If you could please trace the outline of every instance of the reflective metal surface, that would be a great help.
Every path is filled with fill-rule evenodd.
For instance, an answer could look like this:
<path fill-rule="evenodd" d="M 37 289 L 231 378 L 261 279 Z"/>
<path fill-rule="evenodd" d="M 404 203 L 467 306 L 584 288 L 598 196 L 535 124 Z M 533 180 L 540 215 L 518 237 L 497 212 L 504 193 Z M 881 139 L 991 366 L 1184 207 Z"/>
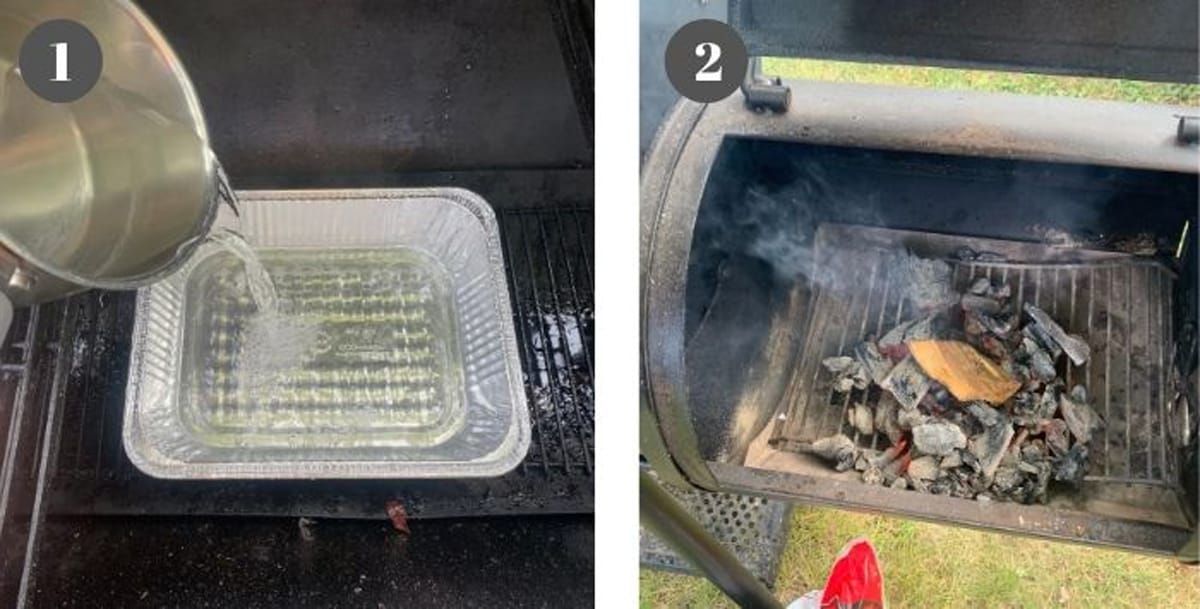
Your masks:
<path fill-rule="evenodd" d="M 207 146 L 207 136 L 198 101 L 178 60 L 151 22 L 129 1 L 0 0 L 0 288 L 19 306 L 55 298 L 86 287 L 126 288 L 144 284 L 167 272 L 180 262 L 209 228 L 216 205 L 216 164 Z M 15 63 L 22 42 L 30 30 L 41 22 L 62 17 L 84 24 L 98 39 L 103 55 L 103 73 L 95 88 L 76 102 L 55 105 L 38 97 L 23 83 Z"/>

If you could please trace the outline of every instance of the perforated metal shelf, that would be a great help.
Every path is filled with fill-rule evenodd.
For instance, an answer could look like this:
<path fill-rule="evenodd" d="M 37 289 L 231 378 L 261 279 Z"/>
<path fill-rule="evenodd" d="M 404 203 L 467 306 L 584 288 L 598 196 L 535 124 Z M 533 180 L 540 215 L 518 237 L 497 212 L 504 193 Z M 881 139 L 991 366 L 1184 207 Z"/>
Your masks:
<path fill-rule="evenodd" d="M 691 490 L 662 485 L 720 543 L 734 553 L 738 560 L 768 586 L 772 586 L 778 571 L 783 550 L 787 542 L 792 504 L 748 495 Z M 652 533 L 642 528 L 640 535 L 640 552 L 641 564 L 647 567 L 697 575 L 692 567 Z"/>

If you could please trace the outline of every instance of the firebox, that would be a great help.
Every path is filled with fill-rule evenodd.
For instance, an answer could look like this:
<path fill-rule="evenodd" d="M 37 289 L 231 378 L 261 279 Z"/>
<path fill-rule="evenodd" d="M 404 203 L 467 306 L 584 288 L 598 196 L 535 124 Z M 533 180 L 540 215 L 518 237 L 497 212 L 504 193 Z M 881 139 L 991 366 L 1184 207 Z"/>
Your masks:
<path fill-rule="evenodd" d="M 690 485 L 1164 554 L 1177 554 L 1196 527 L 1197 185 L 1200 150 L 1178 138 L 1190 109 L 1181 107 L 798 81 L 772 84 L 792 90 L 789 108 L 757 108 L 752 90 L 711 105 L 680 102 L 662 123 L 643 169 L 642 207 L 643 453 L 662 476 Z M 951 370 L 984 358 L 995 365 L 1012 392 L 990 401 L 972 397 L 972 380 L 912 364 L 920 341 L 954 343 L 973 356 L 941 359 Z"/>

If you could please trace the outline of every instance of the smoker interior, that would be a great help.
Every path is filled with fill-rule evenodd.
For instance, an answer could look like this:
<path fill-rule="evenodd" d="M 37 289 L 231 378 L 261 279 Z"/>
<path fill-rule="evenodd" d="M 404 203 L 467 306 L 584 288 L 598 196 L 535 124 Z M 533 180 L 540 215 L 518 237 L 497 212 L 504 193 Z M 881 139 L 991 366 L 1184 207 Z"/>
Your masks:
<path fill-rule="evenodd" d="M 844 430 L 846 401 L 816 380 L 821 357 L 850 353 L 858 341 L 904 317 L 888 293 L 888 278 L 872 275 L 871 256 L 857 240 L 873 233 L 909 235 L 907 243 L 936 243 L 926 255 L 944 254 L 977 238 L 1018 242 L 1016 248 L 1032 258 L 1006 272 L 1003 265 L 956 265 L 958 287 L 976 276 L 1003 277 L 1015 289 L 1025 285 L 1023 300 L 1040 303 L 1096 342 L 1109 330 L 1112 355 L 1108 431 L 1081 489 L 1051 486 L 1050 506 L 1186 529 L 1191 517 L 1183 506 L 1196 501 L 1182 490 L 1185 426 L 1195 426 L 1196 414 L 1175 411 L 1181 381 L 1195 369 L 1197 176 L 1120 168 L 813 145 L 748 138 L 726 138 L 710 171 L 693 236 L 687 281 L 686 323 L 689 406 L 702 455 L 707 461 L 794 471 L 854 488 L 861 482 L 801 453 L 814 438 Z M 1050 234 L 1069 235 L 1106 262 L 1073 267 L 1055 262 L 1078 254 L 1044 243 Z M 1133 259 L 1110 252 L 1128 236 L 1152 234 L 1160 255 Z M 834 299 L 829 281 L 852 286 L 856 298 Z M 1136 320 L 1118 336 L 1097 319 Z M 1131 352 L 1153 362 L 1146 370 L 1122 360 Z M 752 403 L 753 429 L 745 430 L 746 408 L 721 405 Z M 879 438 L 856 438 L 861 445 L 880 447 Z M 909 515 L 936 519 L 936 507 Z M 952 499 L 925 495 L 929 506 Z M 1087 318 L 1085 303 L 1093 303 L 1093 318 Z"/>
<path fill-rule="evenodd" d="M 237 189 L 460 187 L 479 193 L 496 211 L 532 429 L 531 446 L 523 462 L 503 477 L 470 480 L 172 481 L 147 477 L 130 464 L 120 443 L 134 304 L 133 293 L 94 292 L 20 311 L 0 354 L 0 606 L 235 606 L 239 607 L 426 606 L 553 606 L 552 598 L 592 598 L 593 429 L 593 209 L 591 157 L 590 1 L 531 0 L 507 4 L 500 14 L 484 3 L 281 0 L 241 3 L 144 0 L 138 3 L 154 20 L 187 68 L 204 108 L 214 149 Z M 384 513 L 388 500 L 401 500 L 410 516 L 411 536 L 398 535 Z"/>

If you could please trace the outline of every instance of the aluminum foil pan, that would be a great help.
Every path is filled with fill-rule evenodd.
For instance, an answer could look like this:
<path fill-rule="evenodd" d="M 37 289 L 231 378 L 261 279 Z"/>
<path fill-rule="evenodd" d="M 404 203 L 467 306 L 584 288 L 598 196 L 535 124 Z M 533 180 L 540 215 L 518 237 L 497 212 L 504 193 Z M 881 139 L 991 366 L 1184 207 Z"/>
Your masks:
<path fill-rule="evenodd" d="M 453 478 L 501 475 L 522 461 L 530 443 L 530 427 L 497 225 L 491 208 L 477 195 L 460 189 L 414 189 L 410 190 L 262 191 L 240 193 L 243 234 L 275 281 L 279 306 L 277 316 L 257 316 L 241 260 L 220 245 L 206 242 L 178 272 L 139 293 L 123 431 L 124 447 L 134 465 L 149 475 L 166 478 Z"/>

